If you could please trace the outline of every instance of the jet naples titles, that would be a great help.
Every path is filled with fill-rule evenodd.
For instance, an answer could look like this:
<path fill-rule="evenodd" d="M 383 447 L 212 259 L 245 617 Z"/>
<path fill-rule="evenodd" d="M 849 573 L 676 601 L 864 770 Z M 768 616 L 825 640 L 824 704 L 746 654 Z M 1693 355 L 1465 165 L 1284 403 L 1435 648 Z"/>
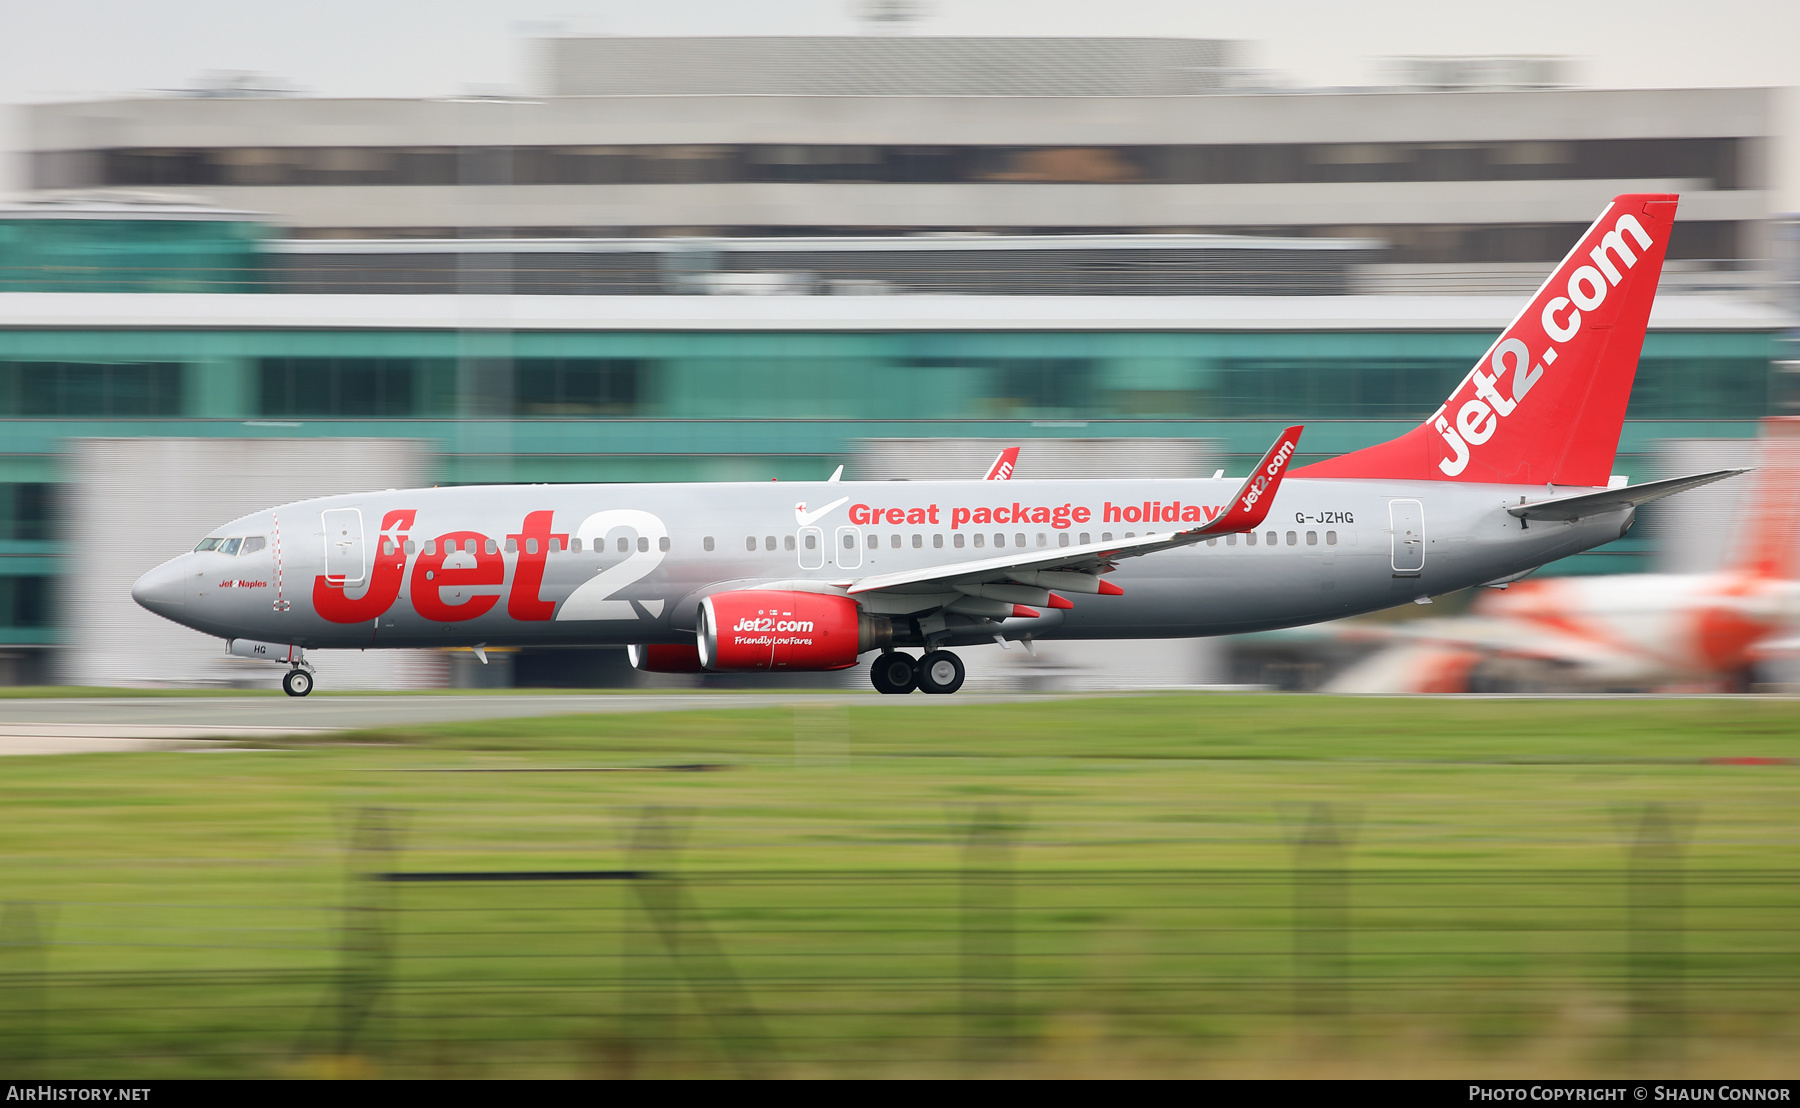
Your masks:
<path fill-rule="evenodd" d="M 664 672 L 844 669 L 872 652 L 871 681 L 883 693 L 954 693 L 965 671 L 953 649 L 1011 640 L 1188 637 L 1280 628 L 1351 615 L 1466 587 L 1520 577 L 1542 564 L 1622 537 L 1639 504 L 1742 472 L 1729 469 L 1629 487 L 1610 473 L 1678 199 L 1668 194 L 1619 195 L 1437 411 L 1397 440 L 1294 468 L 1302 428 L 1286 428 L 1245 480 L 1010 480 L 1017 453 L 1003 454 L 981 481 L 478 486 L 374 492 L 286 504 L 235 520 L 137 581 L 132 594 L 147 609 L 225 641 L 229 653 L 287 665 L 284 689 L 299 697 L 313 688 L 307 649 L 495 646 L 610 644 L 628 646 L 634 666 Z"/>

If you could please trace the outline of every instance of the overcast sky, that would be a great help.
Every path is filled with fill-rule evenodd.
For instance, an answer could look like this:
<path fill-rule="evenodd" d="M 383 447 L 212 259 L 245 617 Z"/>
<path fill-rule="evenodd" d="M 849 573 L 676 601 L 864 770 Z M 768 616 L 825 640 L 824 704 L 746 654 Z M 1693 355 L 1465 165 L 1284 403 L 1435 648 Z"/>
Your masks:
<path fill-rule="evenodd" d="M 858 33 L 858 4 L 850 0 L 635 0 L 203 0 L 0 0 L 0 103 L 15 104 L 186 88 L 208 72 L 243 71 L 268 75 L 310 94 L 338 96 L 419 96 L 533 89 L 525 39 L 551 32 L 641 35 Z M 1601 3 L 1590 0 L 1513 0 L 1476 4 L 1426 0 L 1266 0 L 1228 5 L 1173 0 L 926 0 L 914 34 L 1157 35 L 1251 39 L 1253 65 L 1281 72 L 1302 85 L 1356 85 L 1376 81 L 1382 57 L 1404 54 L 1544 54 L 1574 56 L 1579 84 L 1606 87 L 1800 85 L 1800 0 L 1641 0 Z M 1800 143 L 1786 141 L 1778 154 L 1782 208 L 1800 211 Z M 1788 92 L 1777 125 L 1786 137 L 1800 132 L 1800 97 Z M 0 146 L 16 149 L 19 131 L 15 112 L 0 120 Z M 4 186 L 18 185 L 10 158 Z"/>

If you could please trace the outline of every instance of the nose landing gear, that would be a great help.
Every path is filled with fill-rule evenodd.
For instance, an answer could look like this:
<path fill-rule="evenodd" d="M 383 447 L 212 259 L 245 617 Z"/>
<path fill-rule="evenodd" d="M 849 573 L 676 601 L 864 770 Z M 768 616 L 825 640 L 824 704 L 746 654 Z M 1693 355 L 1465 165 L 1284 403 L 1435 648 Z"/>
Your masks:
<path fill-rule="evenodd" d="M 282 680 L 282 686 L 285 693 L 291 697 L 305 697 L 312 691 L 314 684 L 313 675 L 306 669 L 295 667 L 285 674 Z"/>

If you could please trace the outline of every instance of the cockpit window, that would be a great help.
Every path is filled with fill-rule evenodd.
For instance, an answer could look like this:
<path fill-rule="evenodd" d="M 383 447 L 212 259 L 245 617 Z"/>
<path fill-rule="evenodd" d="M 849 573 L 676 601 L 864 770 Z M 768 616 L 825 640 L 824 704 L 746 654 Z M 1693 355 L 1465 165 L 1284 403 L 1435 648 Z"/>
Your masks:
<path fill-rule="evenodd" d="M 225 540 L 214 537 L 203 539 L 195 549 L 196 552 L 204 552 L 216 550 Z"/>
<path fill-rule="evenodd" d="M 238 554 L 242 542 L 241 538 L 232 537 L 225 540 L 218 549 L 220 553 L 229 556 L 234 556 Z"/>
<path fill-rule="evenodd" d="M 240 554 L 247 555 L 265 549 L 267 539 L 263 536 L 252 536 L 244 539 Z"/>

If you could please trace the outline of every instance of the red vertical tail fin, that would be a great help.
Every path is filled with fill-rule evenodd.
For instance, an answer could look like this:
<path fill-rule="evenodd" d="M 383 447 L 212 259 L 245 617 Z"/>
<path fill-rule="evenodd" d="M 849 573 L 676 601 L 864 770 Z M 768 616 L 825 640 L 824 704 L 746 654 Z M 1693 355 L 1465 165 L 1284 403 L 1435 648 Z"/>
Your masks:
<path fill-rule="evenodd" d="M 1679 197 L 1671 194 L 1632 194 L 1616 197 L 1441 407 L 1422 424 L 1398 439 L 1294 470 L 1294 476 L 1602 486 L 1608 482 Z"/>
<path fill-rule="evenodd" d="M 1020 447 L 1014 446 L 1003 449 L 991 466 L 983 480 L 999 481 L 1010 480 L 1014 472 Z"/>
<path fill-rule="evenodd" d="M 1741 543 L 1742 555 L 1733 565 L 1734 570 L 1758 577 L 1790 580 L 1800 576 L 1800 417 L 1764 419 L 1757 466 L 1753 476 L 1745 529 Z"/>

